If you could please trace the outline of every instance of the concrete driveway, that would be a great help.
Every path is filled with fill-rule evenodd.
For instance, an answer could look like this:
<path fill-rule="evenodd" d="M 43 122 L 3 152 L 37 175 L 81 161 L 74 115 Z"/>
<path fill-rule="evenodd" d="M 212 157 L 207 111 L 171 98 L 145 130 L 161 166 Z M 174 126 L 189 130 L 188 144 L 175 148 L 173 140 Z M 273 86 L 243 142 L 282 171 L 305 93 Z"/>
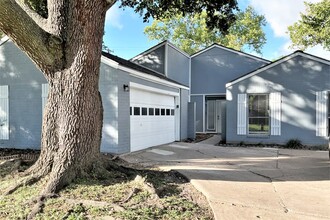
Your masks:
<path fill-rule="evenodd" d="M 205 144 L 174 143 L 167 145 L 160 146 L 122 156 L 127 162 L 138 163 L 148 166 L 156 166 L 166 170 L 173 169 L 180 172 L 190 179 L 192 184 L 207 197 L 216 219 L 330 219 L 330 164 L 327 151 L 313 151 L 259 148 L 221 147 Z"/>

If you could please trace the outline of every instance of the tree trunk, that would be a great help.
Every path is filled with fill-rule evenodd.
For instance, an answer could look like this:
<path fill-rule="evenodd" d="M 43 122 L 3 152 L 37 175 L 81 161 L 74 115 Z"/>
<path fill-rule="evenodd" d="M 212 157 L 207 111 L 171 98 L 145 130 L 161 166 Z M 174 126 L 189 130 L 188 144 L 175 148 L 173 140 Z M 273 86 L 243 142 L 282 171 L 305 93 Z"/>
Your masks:
<path fill-rule="evenodd" d="M 100 94 L 98 89 L 101 53 L 101 47 L 104 23 L 106 10 L 109 6 L 106 1 L 78 1 L 70 1 L 67 13 L 68 13 L 65 30 L 66 32 L 63 44 L 65 58 L 62 70 L 46 69 L 43 70 L 48 81 L 50 88 L 46 107 L 43 118 L 41 149 L 41 154 L 38 160 L 26 173 L 32 173 L 38 176 L 43 176 L 50 173 L 48 183 L 44 190 L 43 194 L 52 193 L 57 191 L 73 179 L 86 173 L 90 173 L 99 158 L 102 127 L 103 108 Z"/>

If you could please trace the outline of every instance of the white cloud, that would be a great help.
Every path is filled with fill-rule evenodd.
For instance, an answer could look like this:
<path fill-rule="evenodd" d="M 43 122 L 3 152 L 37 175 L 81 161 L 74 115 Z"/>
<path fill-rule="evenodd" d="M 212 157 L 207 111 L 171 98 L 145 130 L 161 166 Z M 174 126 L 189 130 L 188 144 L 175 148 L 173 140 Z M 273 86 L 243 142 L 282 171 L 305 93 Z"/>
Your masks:
<path fill-rule="evenodd" d="M 287 27 L 291 25 L 298 20 L 299 20 L 301 12 L 305 12 L 305 6 L 303 0 L 277 0 L 273 1 L 257 0 L 251 0 L 250 3 L 259 13 L 264 14 L 267 21 L 270 25 L 273 30 L 276 37 L 288 37 L 287 31 Z M 322 0 L 309 0 L 309 2 L 316 3 Z"/>
<path fill-rule="evenodd" d="M 250 4 L 256 9 L 258 13 L 263 14 L 274 33 L 275 37 L 285 39 L 285 42 L 282 47 L 278 50 L 274 52 L 274 57 L 278 57 L 286 55 L 296 50 L 289 48 L 291 44 L 287 28 L 295 22 L 300 19 L 300 13 L 305 13 L 305 6 L 303 0 L 277 0 L 273 1 L 257 0 L 250 0 Z M 330 59 L 330 52 L 325 50 L 321 46 L 317 46 L 304 51 L 326 59 Z M 308 2 L 314 3 L 322 1 L 320 0 L 308 0 Z"/>
<path fill-rule="evenodd" d="M 106 16 L 105 25 L 109 25 L 113 27 L 121 30 L 123 28 L 122 19 L 121 19 L 123 15 L 123 10 L 118 7 L 118 4 L 115 4 L 107 11 Z"/>

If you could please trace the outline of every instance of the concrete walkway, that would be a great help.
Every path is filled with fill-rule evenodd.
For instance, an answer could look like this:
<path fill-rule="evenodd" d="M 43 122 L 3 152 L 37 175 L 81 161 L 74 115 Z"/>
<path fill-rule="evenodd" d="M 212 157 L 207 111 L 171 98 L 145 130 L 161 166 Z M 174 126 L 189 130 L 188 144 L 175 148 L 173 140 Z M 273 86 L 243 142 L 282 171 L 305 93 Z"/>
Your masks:
<path fill-rule="evenodd" d="M 207 197 L 216 219 L 311 219 L 330 219 L 330 164 L 328 158 L 328 152 L 311 151 L 261 148 L 222 147 L 204 144 L 173 143 L 122 156 L 127 162 L 138 163 L 148 166 L 156 166 L 166 170 L 173 169 L 179 171 L 190 179 L 192 184 Z"/>

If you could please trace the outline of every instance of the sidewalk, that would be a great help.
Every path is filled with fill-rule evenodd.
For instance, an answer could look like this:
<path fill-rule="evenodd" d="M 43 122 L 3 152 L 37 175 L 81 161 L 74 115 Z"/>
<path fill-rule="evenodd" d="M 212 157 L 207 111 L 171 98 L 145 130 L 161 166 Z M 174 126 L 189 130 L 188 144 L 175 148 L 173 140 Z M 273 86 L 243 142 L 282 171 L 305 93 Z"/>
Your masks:
<path fill-rule="evenodd" d="M 216 219 L 330 219 L 330 165 L 327 152 L 279 149 L 257 148 L 222 147 L 210 145 L 203 143 L 194 144 L 176 143 L 160 146 L 123 156 L 121 157 L 129 162 L 157 166 L 164 170 L 174 169 L 188 177 L 193 185 L 207 197 Z"/>

